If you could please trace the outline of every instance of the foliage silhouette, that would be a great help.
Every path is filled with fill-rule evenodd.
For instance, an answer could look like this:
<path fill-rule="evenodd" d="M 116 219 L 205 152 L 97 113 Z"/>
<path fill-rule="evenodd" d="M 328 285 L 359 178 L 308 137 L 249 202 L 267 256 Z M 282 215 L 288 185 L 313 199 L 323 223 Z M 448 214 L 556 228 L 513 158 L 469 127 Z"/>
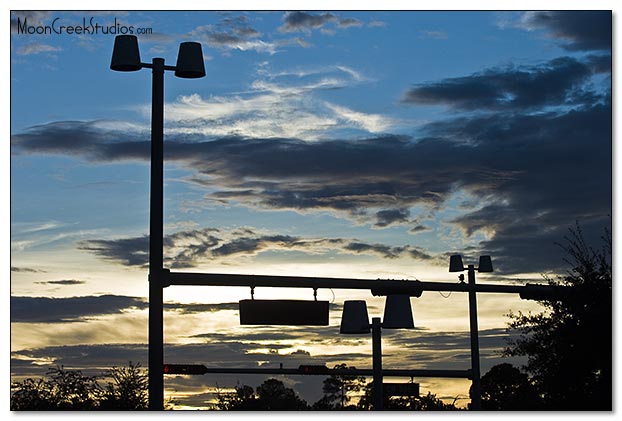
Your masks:
<path fill-rule="evenodd" d="M 324 395 L 321 399 L 314 403 L 312 408 L 315 410 L 335 410 L 356 409 L 356 405 L 349 405 L 352 399 L 352 394 L 357 394 L 364 390 L 366 382 L 366 378 L 362 376 L 348 375 L 332 375 L 323 381 L 323 386 L 322 390 Z M 333 369 L 353 369 L 356 367 L 350 367 L 345 364 L 336 364 Z"/>
<path fill-rule="evenodd" d="M 305 410 L 309 409 L 308 404 L 302 399 L 297 394 L 293 389 L 285 387 L 282 381 L 275 379 L 267 379 L 261 385 L 257 387 L 255 392 L 252 387 L 245 385 L 236 387 L 234 393 L 218 393 L 217 400 L 216 409 L 234 411 L 282 411 Z"/>
<path fill-rule="evenodd" d="M 575 292 L 561 301 L 541 301 L 546 311 L 536 314 L 510 313 L 509 330 L 519 332 L 518 339 L 511 341 L 503 353 L 507 356 L 527 356 L 527 363 L 524 368 L 537 388 L 544 406 L 548 410 L 612 410 L 612 241 L 610 232 L 606 230 L 600 250 L 595 250 L 587 245 L 579 224 L 565 238 L 567 245 L 561 245 L 568 255 L 566 261 L 572 268 L 565 276 L 554 279 L 547 279 L 550 285 L 572 286 Z"/>
<path fill-rule="evenodd" d="M 107 385 L 100 402 L 100 409 L 105 410 L 144 410 L 148 409 L 148 375 L 146 371 L 140 369 L 140 363 L 134 365 L 130 362 L 128 367 L 114 367 L 108 372 L 108 376 L 112 379 Z"/>
<path fill-rule="evenodd" d="M 37 380 L 30 378 L 10 384 L 12 391 L 10 409 L 17 411 L 85 410 L 140 410 L 147 409 L 147 374 L 140 368 L 140 364 L 133 365 L 130 361 L 127 369 L 114 367 L 101 377 L 109 377 L 113 380 L 104 388 L 98 381 L 98 376 L 84 376 L 80 370 L 70 370 L 60 366 L 48 370 L 47 377 Z"/>
<path fill-rule="evenodd" d="M 541 403 L 536 388 L 531 382 L 528 376 L 517 368 L 508 363 L 502 363 L 491 368 L 481 379 L 481 401 L 483 410 L 505 410 L 509 411 L 526 410 L 536 410 L 541 409 Z"/>

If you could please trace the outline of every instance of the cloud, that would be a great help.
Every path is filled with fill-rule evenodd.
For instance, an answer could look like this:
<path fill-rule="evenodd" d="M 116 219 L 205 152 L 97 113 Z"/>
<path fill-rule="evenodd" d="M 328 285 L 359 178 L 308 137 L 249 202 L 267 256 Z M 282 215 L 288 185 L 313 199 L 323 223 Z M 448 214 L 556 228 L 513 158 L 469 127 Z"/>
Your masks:
<path fill-rule="evenodd" d="M 329 136 L 332 132 L 348 130 L 363 134 L 386 132 L 402 123 L 381 114 L 366 113 L 335 104 L 318 98 L 318 93 L 328 90 L 345 89 L 366 82 L 367 78 L 359 72 L 346 66 L 329 66 L 321 68 L 296 69 L 273 72 L 265 68 L 260 69 L 261 78 L 251 82 L 250 91 L 235 95 L 204 98 L 196 94 L 180 96 L 173 102 L 166 104 L 167 125 L 169 132 L 187 135 L 196 134 L 211 136 L 280 137 L 313 140 Z M 149 107 L 144 106 L 144 112 L 148 113 Z M 297 121 L 295 125 L 290 124 L 292 120 Z"/>
<path fill-rule="evenodd" d="M 528 30 L 543 29 L 548 32 L 550 37 L 560 41 L 563 49 L 570 51 L 587 51 L 602 50 L 611 51 L 612 43 L 612 12 L 605 10 L 584 10 L 582 11 L 551 11 L 525 12 L 516 26 Z"/>
<path fill-rule="evenodd" d="M 612 138 L 610 106 L 598 105 L 561 114 L 487 116 L 460 118 L 440 124 L 436 133 L 451 137 L 458 136 L 480 146 L 474 149 L 484 154 L 480 158 L 499 163 L 508 170 L 520 168 L 519 172 L 501 181 L 499 193 L 493 196 L 473 185 L 475 196 L 495 198 L 488 203 L 450 221 L 470 236 L 478 231 L 488 232 L 490 239 L 482 243 L 483 247 L 505 263 L 499 271 L 540 271 L 544 268 L 559 269 L 563 266 L 561 251 L 553 244 L 567 235 L 567 229 L 577 221 L 590 226 L 589 230 L 601 234 L 603 228 L 610 225 L 612 180 L 611 155 Z"/>
<path fill-rule="evenodd" d="M 345 18 L 339 20 L 338 26 L 341 28 L 357 27 L 361 27 L 363 26 L 363 22 L 357 19 L 351 18 Z"/>
<path fill-rule="evenodd" d="M 396 224 L 404 223 L 408 222 L 410 214 L 409 209 L 387 209 L 376 212 L 377 221 L 375 225 L 377 227 L 385 227 L 390 226 Z"/>
<path fill-rule="evenodd" d="M 443 79 L 439 82 L 418 85 L 407 91 L 403 98 L 404 103 L 423 104 L 441 104 L 464 110 L 499 110 L 530 109 L 547 106 L 574 105 L 585 101 L 585 94 L 599 95 L 595 92 L 586 91 L 585 82 L 593 75 L 601 70 L 602 66 L 593 65 L 593 59 L 582 60 L 570 57 L 560 57 L 539 65 L 531 66 L 510 66 L 506 68 L 491 69 L 465 77 Z"/>
<path fill-rule="evenodd" d="M 51 12 L 45 11 L 17 11 L 13 10 L 11 13 L 10 25 L 11 27 L 11 34 L 17 34 L 18 28 L 18 18 L 20 24 L 24 25 L 25 20 L 29 26 L 44 26 L 49 17 L 51 14 Z"/>
<path fill-rule="evenodd" d="M 375 20 L 373 20 L 368 23 L 369 28 L 370 27 L 386 27 L 387 25 L 387 23 L 383 21 Z"/>
<path fill-rule="evenodd" d="M 51 53 L 55 52 L 62 51 L 62 48 L 47 44 L 34 42 L 18 47 L 15 52 L 19 55 L 31 55 L 43 53 Z"/>
<path fill-rule="evenodd" d="M 189 268 L 213 260 L 245 255 L 252 256 L 265 251 L 297 251 L 312 254 L 322 254 L 334 251 L 341 253 L 374 255 L 390 259 L 405 257 L 422 260 L 432 260 L 433 256 L 414 246 L 407 245 L 398 247 L 379 244 L 369 244 L 357 240 L 338 238 L 308 238 L 295 236 L 260 233 L 249 228 L 228 232 L 208 228 L 198 230 L 180 231 L 165 237 L 165 266 L 172 268 Z M 86 240 L 78 243 L 78 248 L 92 253 L 104 259 L 126 266 L 146 267 L 148 263 L 148 236 L 107 240 Z"/>
<path fill-rule="evenodd" d="M 479 248 L 496 256 L 500 273 L 530 273 L 560 269 L 563 255 L 554 245 L 577 220 L 590 226 L 610 226 L 612 177 L 611 158 L 612 136 L 610 84 L 597 85 L 596 76 L 606 79 L 610 73 L 610 56 L 587 55 L 580 57 L 561 57 L 539 64 L 488 69 L 472 75 L 419 85 L 404 95 L 412 102 L 451 104 L 458 113 L 420 127 L 416 137 L 383 134 L 365 138 L 339 137 L 309 140 L 290 132 L 280 137 L 242 136 L 218 136 L 192 131 L 186 133 L 179 127 L 167 134 L 166 160 L 193 172 L 185 180 L 209 190 L 209 199 L 219 203 L 265 210 L 291 210 L 302 213 L 323 212 L 379 228 L 401 225 L 421 233 L 419 220 L 437 218 L 449 229 L 458 229 L 467 240 L 481 234 Z M 148 144 L 140 128 L 109 122 L 87 122 L 54 122 L 11 135 L 12 153 L 48 153 L 69 155 L 95 162 L 114 162 L 130 159 L 148 161 Z M 184 253 L 181 248 L 169 256 L 174 264 L 190 267 L 199 259 L 258 253 L 264 250 L 286 249 L 316 253 L 319 249 L 353 253 L 356 247 L 345 248 L 346 242 L 332 244 L 318 238 L 314 249 L 308 239 L 276 237 L 274 233 L 236 236 L 212 233 L 215 238 L 194 239 Z M 146 262 L 146 238 L 107 240 L 80 243 L 85 250 L 127 265 L 141 266 Z M 267 80 L 255 86 L 269 91 L 265 104 L 298 96 L 304 87 L 318 87 L 322 78 L 294 86 L 271 82 L 267 69 Z M 225 104 L 229 111 L 213 107 L 213 103 L 194 96 L 186 105 L 207 114 L 211 120 L 258 107 L 242 100 Z M 447 204 L 458 195 L 470 199 L 450 216 L 442 216 Z M 349 241 L 368 245 L 364 252 L 383 254 L 367 241 Z M 283 125 L 293 117 L 283 109 Z M 310 72 L 305 73 L 280 77 L 306 77 Z"/>
<path fill-rule="evenodd" d="M 10 269 L 11 272 L 26 273 L 45 273 L 45 271 L 43 270 L 31 268 L 19 267 L 11 266 Z"/>
<path fill-rule="evenodd" d="M 36 323 L 55 323 L 85 321 L 83 319 L 108 314 L 117 314 L 129 309 L 142 309 L 147 308 L 147 303 L 143 298 L 115 295 L 103 295 L 99 296 L 92 296 L 57 298 L 41 297 L 11 296 L 10 300 L 11 306 L 11 322 Z"/>
<path fill-rule="evenodd" d="M 239 307 L 239 302 L 232 302 L 230 303 L 212 303 L 208 304 L 196 303 L 164 303 L 164 310 L 168 312 L 168 310 L 177 312 L 181 314 L 206 313 L 206 312 L 211 313 L 222 311 L 238 311 Z"/>
<path fill-rule="evenodd" d="M 423 232 L 431 231 L 432 229 L 429 227 L 422 225 L 417 225 L 412 228 L 408 231 L 412 234 L 415 234 Z"/>
<path fill-rule="evenodd" d="M 87 251 L 111 261 L 119 263 L 128 266 L 145 266 L 148 262 L 149 237 L 145 235 L 146 236 L 113 240 L 84 240 L 79 243 L 79 249 Z"/>
<path fill-rule="evenodd" d="M 232 50 L 249 51 L 254 51 L 260 53 L 274 54 L 278 51 L 278 47 L 291 44 L 291 42 L 281 40 L 277 41 L 269 42 L 259 39 L 261 32 L 250 26 L 248 17 L 243 15 L 236 16 L 227 16 L 222 19 L 216 24 L 203 25 L 193 29 L 188 36 L 211 47 L 217 48 L 227 53 Z"/>
<path fill-rule="evenodd" d="M 435 30 L 420 30 L 421 38 L 428 38 L 442 40 L 448 39 L 448 35 L 445 31 Z"/>
<path fill-rule="evenodd" d="M 254 208 L 304 212 L 325 211 L 363 223 L 388 223 L 391 214 L 377 212 L 421 206 L 428 212 L 436 212 L 458 191 L 465 191 L 479 204 L 448 221 L 469 236 L 481 230 L 491 237 L 486 248 L 508 259 L 507 271 L 525 270 L 536 271 L 559 266 L 561 253 L 549 254 L 552 242 L 542 236 L 544 232 L 556 233 L 558 242 L 575 221 L 600 220 L 611 214 L 611 113 L 609 105 L 595 105 L 562 113 L 473 115 L 457 117 L 426 126 L 423 139 L 416 141 L 404 137 L 388 136 L 367 139 L 307 142 L 293 139 L 262 139 L 226 138 L 208 141 L 167 139 L 167 160 L 192 169 L 195 173 L 187 180 L 211 189 L 210 198 Z M 74 125 L 83 138 L 69 132 L 65 123 L 60 132 L 54 123 L 13 137 L 14 147 L 23 153 L 43 151 L 76 155 L 102 162 L 113 162 L 131 157 L 148 158 L 148 142 L 119 141 L 109 133 L 91 133 L 85 123 Z M 125 264 L 141 266 L 146 262 L 147 238 L 80 243 L 84 249 Z M 531 235 L 534 253 L 542 252 L 537 265 L 510 256 L 512 234 L 526 239 Z M 278 246 L 277 242 L 255 237 L 232 243 L 220 250 L 222 254 L 245 246 L 250 250 Z M 177 254 L 178 264 L 190 265 L 202 251 L 199 247 Z M 75 147 L 72 138 L 81 140 Z"/>
<path fill-rule="evenodd" d="M 283 18 L 284 24 L 278 29 L 282 32 L 289 32 L 308 31 L 314 29 L 318 29 L 330 22 L 333 22 L 337 20 L 337 16 L 331 13 L 315 14 L 298 11 L 293 12 L 287 12 Z"/>
<path fill-rule="evenodd" d="M 373 114 L 358 112 L 346 107 L 326 103 L 326 107 L 333 111 L 339 122 L 348 123 L 352 123 L 354 126 L 359 127 L 370 133 L 379 133 L 386 132 L 396 126 L 396 120 L 379 114 Z"/>
<path fill-rule="evenodd" d="M 211 368 L 255 368 L 259 367 L 270 368 L 296 368 L 302 364 L 325 364 L 328 368 L 343 363 L 360 368 L 371 368 L 370 361 L 371 346 L 368 338 L 355 338 L 351 336 L 338 334 L 338 327 L 315 329 L 299 329 L 292 327 L 286 330 L 262 329 L 262 333 L 248 332 L 204 335 L 199 338 L 202 342 L 190 343 L 166 343 L 166 362 L 203 364 Z M 82 370 L 85 375 L 100 375 L 113 366 L 124 367 L 131 361 L 147 368 L 148 349 L 146 343 L 108 344 L 94 345 L 54 346 L 16 351 L 11 353 L 11 375 L 13 379 L 27 377 L 43 377 L 49 367 L 63 366 Z M 449 369 L 464 370 L 470 366 L 470 341 L 468 332 L 428 332 L 423 330 L 393 331 L 386 330 L 383 334 L 383 359 L 386 368 Z M 265 380 L 264 376 L 236 374 L 211 374 L 202 376 L 165 376 L 166 393 L 174 397 L 179 403 L 201 407 L 214 396 L 214 392 L 240 384 L 257 385 Z M 501 351 L 510 337 L 503 329 L 483 329 L 479 332 L 482 373 L 499 362 Z M 279 377 L 311 403 L 321 398 L 322 376 L 298 376 L 292 375 Z M 323 347 L 309 351 L 306 345 L 313 344 L 316 338 Z M 294 349 L 280 341 L 293 341 Z"/>
<path fill-rule="evenodd" d="M 74 280 L 54 280 L 52 281 L 45 281 L 35 282 L 36 284 L 49 285 L 77 285 L 86 284 L 86 281 Z"/>

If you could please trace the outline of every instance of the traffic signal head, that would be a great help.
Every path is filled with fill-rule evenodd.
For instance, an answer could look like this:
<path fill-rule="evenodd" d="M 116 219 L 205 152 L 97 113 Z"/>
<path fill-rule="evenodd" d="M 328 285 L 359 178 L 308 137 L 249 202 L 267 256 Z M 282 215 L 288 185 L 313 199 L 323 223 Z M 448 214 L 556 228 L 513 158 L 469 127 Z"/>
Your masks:
<path fill-rule="evenodd" d="M 301 374 L 314 375 L 327 374 L 330 372 L 329 368 L 324 365 L 300 365 L 298 369 L 298 370 Z"/>
<path fill-rule="evenodd" d="M 208 369 L 204 365 L 186 364 L 165 364 L 163 367 L 163 374 L 175 374 L 198 375 L 202 375 L 206 373 Z"/>

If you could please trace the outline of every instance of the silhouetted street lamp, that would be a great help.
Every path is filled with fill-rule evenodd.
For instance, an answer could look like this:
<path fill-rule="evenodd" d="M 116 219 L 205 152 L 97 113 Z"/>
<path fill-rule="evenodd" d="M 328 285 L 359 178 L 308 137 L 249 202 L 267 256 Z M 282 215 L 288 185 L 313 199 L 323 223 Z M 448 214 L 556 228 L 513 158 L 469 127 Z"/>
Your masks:
<path fill-rule="evenodd" d="M 481 382 L 479 348 L 477 310 L 477 303 L 475 287 L 475 266 L 471 264 L 467 266 L 468 276 L 468 282 L 470 329 L 471 351 L 472 375 L 473 376 L 471 393 L 472 405 L 473 410 L 481 410 Z M 465 270 L 461 255 L 451 255 L 450 260 L 449 272 L 461 272 Z M 480 256 L 478 269 L 478 272 L 493 272 L 493 268 L 490 256 Z M 460 275 L 462 281 L 464 275 Z"/>
<path fill-rule="evenodd" d="M 409 295 L 387 295 L 382 323 L 380 317 L 373 317 L 371 325 L 369 321 L 366 302 L 362 300 L 352 300 L 344 302 L 340 331 L 341 334 L 368 334 L 371 328 L 372 338 L 372 365 L 373 375 L 372 404 L 374 410 L 383 410 L 383 386 L 382 363 L 381 334 L 381 328 L 390 329 L 410 329 L 414 327 Z"/>
<path fill-rule="evenodd" d="M 152 68 L 152 110 L 151 135 L 150 217 L 149 256 L 149 355 L 148 359 L 149 373 L 149 410 L 163 410 L 164 389 L 163 378 L 163 288 L 167 286 L 165 282 L 163 262 L 163 125 L 164 103 L 164 70 L 175 70 L 175 76 L 182 78 L 200 78 L 205 76 L 204 62 L 200 43 L 186 42 L 180 44 L 176 66 L 165 65 L 164 58 L 153 58 L 151 63 L 141 63 L 137 37 L 133 35 L 117 35 L 115 41 L 110 68 L 115 71 L 137 71 L 143 68 Z"/>

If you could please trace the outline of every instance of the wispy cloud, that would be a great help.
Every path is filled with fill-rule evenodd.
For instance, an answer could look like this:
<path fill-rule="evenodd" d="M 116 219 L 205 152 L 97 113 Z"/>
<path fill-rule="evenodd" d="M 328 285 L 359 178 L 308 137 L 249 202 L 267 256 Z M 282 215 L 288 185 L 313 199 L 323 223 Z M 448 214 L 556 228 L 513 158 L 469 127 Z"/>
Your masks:
<path fill-rule="evenodd" d="M 210 261 L 242 256 L 252 256 L 269 251 L 296 251 L 311 254 L 327 254 L 331 253 L 364 254 L 390 259 L 404 257 L 422 260 L 431 260 L 432 256 L 419 247 L 409 245 L 397 246 L 363 242 L 355 239 L 335 238 L 312 238 L 259 232 L 247 227 L 242 230 L 226 231 L 207 228 L 199 230 L 182 231 L 166 236 L 164 241 L 166 266 L 173 268 L 185 268 L 194 267 Z M 103 240 L 93 239 L 79 242 L 79 249 L 93 253 L 105 259 L 127 266 L 146 266 L 148 262 L 148 236 Z M 383 221 L 388 225 L 387 217 L 383 217 Z"/>
<path fill-rule="evenodd" d="M 357 19 L 351 18 L 344 18 L 339 20 L 338 25 L 339 27 L 344 28 L 357 27 L 361 27 L 365 24 L 363 22 Z"/>
<path fill-rule="evenodd" d="M 33 42 L 19 47 L 15 50 L 18 55 L 32 55 L 44 53 L 52 53 L 62 51 L 62 47 L 54 46 L 49 44 Z"/>
<path fill-rule="evenodd" d="M 448 39 L 449 36 L 448 36 L 447 32 L 438 30 L 420 30 L 420 37 L 423 38 L 428 38 L 442 40 Z"/>
<path fill-rule="evenodd" d="M 343 89 L 369 80 L 363 74 L 347 66 L 338 65 L 318 68 L 283 70 L 276 72 L 261 67 L 257 72 L 263 77 L 252 82 L 248 92 L 227 96 L 212 96 L 207 99 L 195 94 L 180 97 L 174 102 L 166 104 L 166 114 L 171 132 L 212 136 L 276 137 L 312 140 L 329 136 L 332 131 L 348 129 L 369 133 L 385 132 L 391 127 L 396 125 L 397 121 L 379 114 L 366 113 L 330 103 L 316 98 L 316 93 L 326 90 Z M 148 113 L 149 106 L 144 106 L 144 112 Z M 290 124 L 295 119 L 296 124 Z"/>
<path fill-rule="evenodd" d="M 10 269 L 11 272 L 24 273 L 45 273 L 45 271 L 38 269 L 22 267 L 19 267 L 11 266 Z"/>

